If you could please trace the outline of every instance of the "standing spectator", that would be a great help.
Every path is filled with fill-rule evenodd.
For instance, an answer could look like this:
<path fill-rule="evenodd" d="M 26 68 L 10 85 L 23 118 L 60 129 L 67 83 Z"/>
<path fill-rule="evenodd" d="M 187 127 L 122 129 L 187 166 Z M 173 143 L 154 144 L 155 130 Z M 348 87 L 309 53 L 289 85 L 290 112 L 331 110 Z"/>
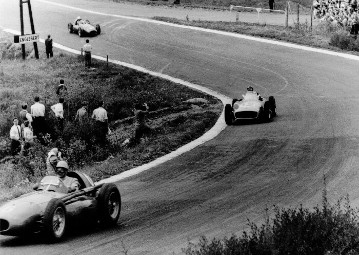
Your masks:
<path fill-rule="evenodd" d="M 89 44 L 89 39 L 86 39 L 86 43 L 83 47 L 83 50 L 85 54 L 85 67 L 90 67 L 91 65 L 91 55 L 92 47 L 90 43 Z"/>
<path fill-rule="evenodd" d="M 24 145 L 24 155 L 26 156 L 28 154 L 28 150 L 34 143 L 34 138 L 36 138 L 36 136 L 34 136 L 32 131 L 29 126 L 29 121 L 25 121 L 24 123 L 23 136 L 25 142 Z"/>
<path fill-rule="evenodd" d="M 83 124 L 87 122 L 88 120 L 87 106 L 87 102 L 85 101 L 82 102 L 82 107 L 78 109 L 75 117 L 75 121 L 77 121 L 81 124 Z"/>
<path fill-rule="evenodd" d="M 35 102 L 31 107 L 31 114 L 33 118 L 33 123 L 32 123 L 34 134 L 39 137 L 41 133 L 43 135 L 44 135 L 46 131 L 45 112 L 45 107 L 41 102 L 40 104 L 40 100 L 39 96 L 35 96 L 34 100 Z"/>
<path fill-rule="evenodd" d="M 54 112 L 56 118 L 59 130 L 62 132 L 64 127 L 64 110 L 63 108 L 64 98 L 59 98 L 59 103 L 55 104 L 51 106 L 51 110 Z"/>
<path fill-rule="evenodd" d="M 18 124 L 18 120 L 15 116 L 13 119 L 13 125 L 10 130 L 11 146 L 11 154 L 14 156 L 20 152 L 21 150 L 21 132 L 21 128 Z"/>
<path fill-rule="evenodd" d="M 33 126 L 32 125 L 32 121 L 33 121 L 32 117 L 30 113 L 28 113 L 27 108 L 27 104 L 25 103 L 22 104 L 22 109 L 19 114 L 20 118 L 21 125 L 22 131 L 24 128 L 24 122 L 27 121 L 29 122 L 29 127 Z"/>
<path fill-rule="evenodd" d="M 150 133 L 151 132 L 151 128 L 146 124 L 146 116 L 148 112 L 149 108 L 147 104 L 145 103 L 143 104 L 138 104 L 136 105 L 134 110 L 135 120 L 135 128 L 133 137 L 133 141 L 134 143 L 138 143 L 143 136 Z"/>
<path fill-rule="evenodd" d="M 274 0 L 269 0 L 269 8 L 271 12 L 274 8 Z"/>
<path fill-rule="evenodd" d="M 94 110 L 91 118 L 95 121 L 95 126 L 94 126 L 96 138 L 97 142 L 103 145 L 106 141 L 106 135 L 108 131 L 108 121 L 107 112 L 104 108 L 104 102 L 100 100 L 99 107 Z"/>
<path fill-rule="evenodd" d="M 67 88 L 64 83 L 64 80 L 62 79 L 60 79 L 60 83 L 57 88 L 56 91 L 57 96 L 60 97 L 66 98 L 67 94 Z"/>
<path fill-rule="evenodd" d="M 53 57 L 53 47 L 52 42 L 53 42 L 51 37 L 49 34 L 48 37 L 45 41 L 46 52 L 47 58 Z"/>

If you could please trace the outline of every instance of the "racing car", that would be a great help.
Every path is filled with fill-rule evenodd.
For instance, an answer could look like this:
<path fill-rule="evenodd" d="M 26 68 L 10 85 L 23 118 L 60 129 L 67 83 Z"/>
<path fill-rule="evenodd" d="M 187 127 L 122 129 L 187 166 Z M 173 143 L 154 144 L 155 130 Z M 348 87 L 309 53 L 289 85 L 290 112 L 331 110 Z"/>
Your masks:
<path fill-rule="evenodd" d="M 45 176 L 37 186 L 34 191 L 9 201 L 0 206 L 0 235 L 19 236 L 37 234 L 42 234 L 49 241 L 59 241 L 63 238 L 69 223 L 75 223 L 79 220 L 104 225 L 112 225 L 116 224 L 120 215 L 121 207 L 121 196 L 119 191 L 115 184 L 109 183 L 95 185 L 89 176 L 83 173 L 77 172 L 68 172 L 68 176 L 75 178 L 79 181 L 80 187 L 78 191 L 72 193 L 68 193 L 68 189 L 58 176 Z"/>
<path fill-rule="evenodd" d="M 260 96 L 255 95 L 251 96 L 244 96 L 243 99 L 233 99 L 231 104 L 225 104 L 225 111 L 224 115 L 225 121 L 227 125 L 231 125 L 235 123 L 239 123 L 241 121 L 250 120 L 254 120 L 262 122 L 266 122 L 271 120 L 272 118 L 276 116 L 276 102 L 274 97 L 270 96 L 267 100 Z"/>
<path fill-rule="evenodd" d="M 72 23 L 68 23 L 68 29 L 69 33 L 76 33 L 81 37 L 85 35 L 95 36 L 100 34 L 101 33 L 101 29 L 99 24 L 94 25 L 89 22 L 91 21 L 87 20 L 84 20 L 79 17 L 73 22 Z"/>

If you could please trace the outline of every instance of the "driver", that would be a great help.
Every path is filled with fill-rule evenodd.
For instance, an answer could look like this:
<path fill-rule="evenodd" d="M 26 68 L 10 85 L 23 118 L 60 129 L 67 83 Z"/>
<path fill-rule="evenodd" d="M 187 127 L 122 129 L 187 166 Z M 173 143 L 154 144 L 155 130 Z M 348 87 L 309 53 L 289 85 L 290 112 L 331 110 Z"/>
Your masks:
<path fill-rule="evenodd" d="M 78 21 L 82 20 L 81 19 L 81 17 L 79 15 L 75 20 L 74 24 L 77 25 L 78 25 Z"/>
<path fill-rule="evenodd" d="M 73 192 L 79 190 L 79 185 L 80 187 L 78 180 L 75 178 L 74 178 L 67 176 L 67 173 L 69 168 L 67 162 L 63 160 L 62 160 L 58 162 L 56 166 L 56 173 L 61 180 L 63 181 L 64 185 L 68 188 L 68 192 Z"/>
<path fill-rule="evenodd" d="M 252 86 L 248 86 L 250 87 L 247 87 L 247 91 L 246 94 L 243 95 L 243 98 L 246 99 L 251 99 L 255 98 L 256 99 L 261 100 L 262 96 L 261 98 L 260 94 L 255 91 L 254 90 Z"/>

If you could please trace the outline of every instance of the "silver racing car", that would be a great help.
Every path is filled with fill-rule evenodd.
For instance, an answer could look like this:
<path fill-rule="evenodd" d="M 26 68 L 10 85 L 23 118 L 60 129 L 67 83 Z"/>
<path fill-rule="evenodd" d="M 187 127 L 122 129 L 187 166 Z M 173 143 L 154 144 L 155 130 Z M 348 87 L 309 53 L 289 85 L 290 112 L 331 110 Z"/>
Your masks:
<path fill-rule="evenodd" d="M 231 125 L 235 123 L 239 123 L 241 121 L 255 120 L 257 121 L 266 122 L 270 120 L 276 116 L 276 102 L 274 97 L 272 96 L 269 97 L 268 100 L 260 96 L 253 94 L 255 95 L 249 96 L 244 96 L 243 99 L 233 99 L 232 104 L 225 104 L 225 113 L 224 115 L 226 124 Z"/>
<path fill-rule="evenodd" d="M 87 20 L 84 20 L 79 17 L 73 22 L 72 23 L 68 23 L 68 29 L 69 33 L 77 33 L 79 36 L 80 37 L 87 35 L 94 36 L 99 35 L 101 32 L 101 28 L 99 24 L 94 25 L 89 22 L 91 21 Z"/>
<path fill-rule="evenodd" d="M 80 172 L 68 172 L 69 177 L 77 178 L 80 184 L 80 190 L 69 194 L 67 188 L 58 176 L 47 176 L 42 179 L 35 191 L 21 196 L 15 199 L 11 200 L 0 206 L 0 234 L 3 235 L 17 236 L 35 234 L 42 234 L 51 241 L 57 241 L 63 238 L 67 227 L 70 222 L 76 222 L 84 219 L 87 223 L 91 222 L 104 225 L 116 224 L 120 215 L 121 207 L 121 196 L 119 191 L 115 184 L 110 183 L 95 185 L 88 175 Z"/>

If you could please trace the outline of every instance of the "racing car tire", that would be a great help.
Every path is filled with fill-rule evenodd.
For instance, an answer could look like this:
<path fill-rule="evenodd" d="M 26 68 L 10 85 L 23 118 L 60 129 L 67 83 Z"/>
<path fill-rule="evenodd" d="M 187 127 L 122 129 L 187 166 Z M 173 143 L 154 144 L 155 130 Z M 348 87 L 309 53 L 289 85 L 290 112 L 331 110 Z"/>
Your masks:
<path fill-rule="evenodd" d="M 79 26 L 78 33 L 79 37 L 82 37 L 83 36 L 83 32 L 81 28 Z"/>
<path fill-rule="evenodd" d="M 73 26 L 70 22 L 68 25 L 68 30 L 70 34 L 74 32 L 73 30 Z"/>
<path fill-rule="evenodd" d="M 99 24 L 97 24 L 96 27 L 97 34 L 98 36 L 101 32 L 101 28 Z"/>
<path fill-rule="evenodd" d="M 233 113 L 232 106 L 230 104 L 226 104 L 225 107 L 225 114 L 224 112 L 225 123 L 228 125 L 232 125 L 233 123 Z"/>
<path fill-rule="evenodd" d="M 120 215 L 121 207 L 121 196 L 119 191 L 115 184 L 111 183 L 106 183 L 101 187 L 97 198 L 98 202 L 98 209 L 97 207 L 98 212 L 99 220 L 101 224 L 106 226 L 116 224 Z"/>
<path fill-rule="evenodd" d="M 268 100 L 270 104 L 270 109 L 272 113 L 272 117 L 276 116 L 276 102 L 274 97 L 272 96 L 271 95 L 268 99 Z"/>
<path fill-rule="evenodd" d="M 49 202 L 45 210 L 43 219 L 44 231 L 45 237 L 50 241 L 58 241 L 62 239 L 65 233 L 66 227 L 66 208 L 64 204 L 60 199 L 54 198 L 49 201 Z"/>
<path fill-rule="evenodd" d="M 269 101 L 266 101 L 264 105 L 263 114 L 263 121 L 267 122 L 268 121 L 272 118 L 271 114 L 270 105 Z"/>

